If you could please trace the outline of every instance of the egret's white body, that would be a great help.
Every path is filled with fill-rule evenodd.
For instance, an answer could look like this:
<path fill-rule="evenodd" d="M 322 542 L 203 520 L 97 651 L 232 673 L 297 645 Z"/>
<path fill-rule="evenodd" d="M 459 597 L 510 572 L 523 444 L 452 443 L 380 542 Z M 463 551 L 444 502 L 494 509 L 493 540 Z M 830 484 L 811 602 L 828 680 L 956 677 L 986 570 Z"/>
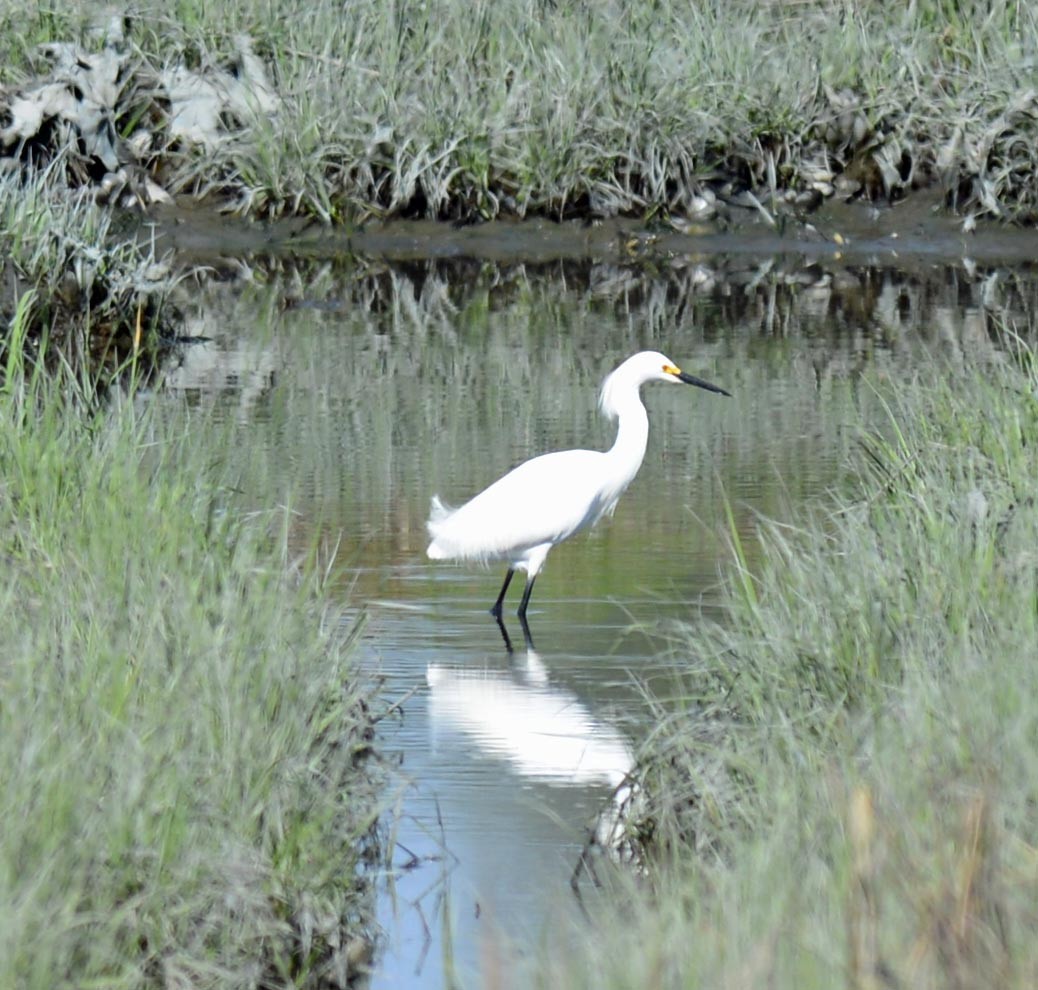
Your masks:
<path fill-rule="evenodd" d="M 515 569 L 525 571 L 528 579 L 518 614 L 524 617 L 533 583 L 552 547 L 611 513 L 640 468 L 648 441 L 648 415 L 639 395 L 642 384 L 652 381 L 682 382 L 727 395 L 727 391 L 683 372 L 661 353 L 646 350 L 627 359 L 604 380 L 600 398 L 600 409 L 619 424 L 615 441 L 609 451 L 571 450 L 545 454 L 524 462 L 457 509 L 449 509 L 434 495 L 428 527 L 432 540 L 426 552 L 430 558 L 481 562 L 508 561 L 508 573 L 492 612 L 499 618 L 504 595 Z"/>

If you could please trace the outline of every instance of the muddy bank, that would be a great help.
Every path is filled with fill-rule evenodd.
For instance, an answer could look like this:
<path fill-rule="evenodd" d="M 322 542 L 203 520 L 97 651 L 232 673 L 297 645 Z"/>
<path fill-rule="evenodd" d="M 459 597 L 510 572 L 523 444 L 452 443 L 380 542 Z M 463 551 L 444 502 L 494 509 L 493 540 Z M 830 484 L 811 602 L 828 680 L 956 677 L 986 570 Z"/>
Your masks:
<path fill-rule="evenodd" d="M 767 222 L 756 210 L 730 205 L 720 218 L 694 225 L 644 222 L 624 219 L 563 221 L 502 219 L 482 223 L 458 225 L 434 221 L 399 220 L 331 228 L 300 218 L 261 223 L 223 216 L 205 207 L 184 205 L 159 211 L 144 225 L 147 236 L 157 235 L 157 246 L 172 249 L 183 263 L 204 263 L 223 256 L 298 255 L 306 257 L 352 256 L 396 262 L 438 259 L 467 259 L 504 264 L 580 259 L 650 265 L 672 261 L 706 259 L 719 255 L 761 259 L 791 255 L 817 262 L 892 266 L 907 269 L 938 264 L 1026 265 L 1038 258 L 1038 230 L 981 220 L 967 233 L 960 220 L 943 212 L 936 196 L 921 192 L 892 207 L 828 202 L 806 220 L 785 224 L 781 229 Z"/>

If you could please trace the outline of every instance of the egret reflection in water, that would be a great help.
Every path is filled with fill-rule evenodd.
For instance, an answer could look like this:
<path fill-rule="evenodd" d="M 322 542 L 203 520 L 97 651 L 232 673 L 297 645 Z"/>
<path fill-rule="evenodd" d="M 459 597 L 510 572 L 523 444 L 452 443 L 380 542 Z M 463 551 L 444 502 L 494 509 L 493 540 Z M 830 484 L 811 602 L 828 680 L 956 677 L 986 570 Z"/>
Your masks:
<path fill-rule="evenodd" d="M 601 784 L 614 789 L 621 788 L 633 764 L 632 750 L 623 735 L 606 721 L 592 714 L 572 691 L 552 684 L 543 662 L 536 652 L 529 649 L 521 661 L 514 661 L 509 671 L 452 669 L 435 663 L 427 666 L 426 677 L 429 688 L 429 714 L 434 743 L 437 734 L 444 731 L 460 731 L 487 755 L 505 759 L 516 773 L 530 779 L 557 784 Z"/>

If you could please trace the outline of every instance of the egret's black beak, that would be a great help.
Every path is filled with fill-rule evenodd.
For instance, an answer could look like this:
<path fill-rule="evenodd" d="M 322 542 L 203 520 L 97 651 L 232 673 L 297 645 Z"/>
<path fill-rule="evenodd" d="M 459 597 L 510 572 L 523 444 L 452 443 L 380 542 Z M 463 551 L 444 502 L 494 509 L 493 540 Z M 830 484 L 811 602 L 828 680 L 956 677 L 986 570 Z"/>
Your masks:
<path fill-rule="evenodd" d="M 703 389 L 730 397 L 731 393 L 720 387 L 706 381 L 684 372 L 678 372 L 676 377 L 682 382 L 699 387 Z"/>

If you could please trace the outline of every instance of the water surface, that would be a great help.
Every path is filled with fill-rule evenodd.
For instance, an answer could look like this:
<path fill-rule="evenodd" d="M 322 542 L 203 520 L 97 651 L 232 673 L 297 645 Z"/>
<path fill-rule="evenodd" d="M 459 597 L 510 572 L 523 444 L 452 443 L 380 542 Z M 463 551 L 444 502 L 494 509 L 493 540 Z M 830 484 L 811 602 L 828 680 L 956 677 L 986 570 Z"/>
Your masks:
<path fill-rule="evenodd" d="M 752 567 L 759 516 L 795 520 L 848 478 L 862 429 L 885 426 L 883 392 L 965 364 L 998 359 L 1001 327 L 1028 325 L 1035 290 L 1030 276 L 961 265 L 921 274 L 784 259 L 757 261 L 687 258 L 655 271 L 587 263 L 500 267 L 473 263 L 269 265 L 200 288 L 184 306 L 208 344 L 190 349 L 171 379 L 171 401 L 189 401 L 207 416 L 242 418 L 254 440 L 240 452 L 244 495 L 257 512 L 288 504 L 292 544 L 303 555 L 319 540 L 352 617 L 363 611 L 362 663 L 385 678 L 385 696 L 400 707 L 381 727 L 381 744 L 399 757 L 386 822 L 391 864 L 379 917 L 385 933 L 374 987 L 448 986 L 451 961 L 463 978 L 504 965 L 509 953 L 529 952 L 555 912 L 572 910 L 569 879 L 582 845 L 653 721 L 651 700 L 680 690 L 680 672 L 700 622 L 716 619 L 730 547 L 726 504 Z M 512 651 L 488 613 L 504 570 L 465 569 L 424 560 L 425 522 L 432 493 L 458 504 L 523 459 L 552 449 L 609 446 L 613 431 L 596 413 L 598 383 L 620 360 L 645 347 L 661 350 L 682 367 L 732 391 L 731 399 L 688 388 L 649 385 L 650 439 L 645 463 L 610 521 L 553 551 L 535 589 L 529 617 L 535 648 L 528 650 L 514 616 L 522 581 L 514 582 L 506 616 Z"/>

